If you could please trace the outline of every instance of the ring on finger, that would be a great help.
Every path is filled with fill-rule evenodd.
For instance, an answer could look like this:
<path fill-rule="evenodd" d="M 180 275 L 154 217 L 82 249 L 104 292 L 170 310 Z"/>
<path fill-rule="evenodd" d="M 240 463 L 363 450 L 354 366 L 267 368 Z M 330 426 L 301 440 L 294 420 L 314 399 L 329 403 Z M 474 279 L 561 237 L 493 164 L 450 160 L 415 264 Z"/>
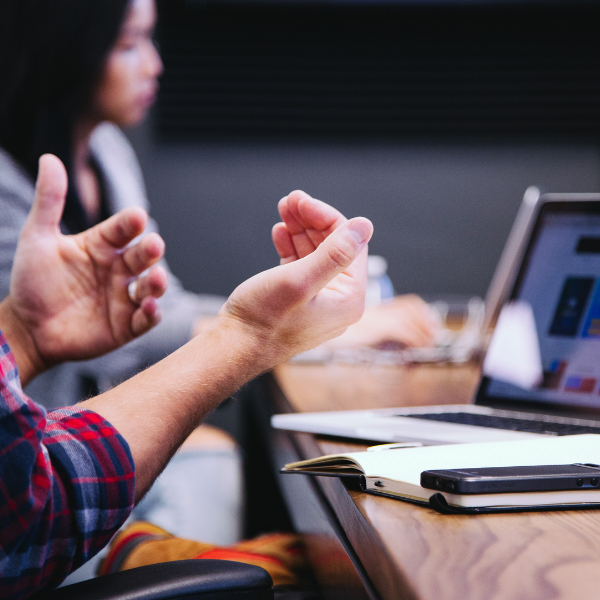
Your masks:
<path fill-rule="evenodd" d="M 131 302 L 137 305 L 139 304 L 139 302 L 137 296 L 138 280 L 136 279 L 129 283 L 127 289 L 129 298 Z"/>

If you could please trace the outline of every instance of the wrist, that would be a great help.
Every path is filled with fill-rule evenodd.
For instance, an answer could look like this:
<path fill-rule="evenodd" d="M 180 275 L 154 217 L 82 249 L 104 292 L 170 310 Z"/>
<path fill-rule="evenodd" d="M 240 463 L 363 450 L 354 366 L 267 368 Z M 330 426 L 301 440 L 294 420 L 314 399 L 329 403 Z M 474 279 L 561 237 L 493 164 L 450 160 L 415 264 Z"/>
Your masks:
<path fill-rule="evenodd" d="M 33 336 L 31 332 L 19 318 L 12 305 L 10 295 L 0 303 L 0 327 L 8 343 L 18 368 L 22 385 L 25 386 L 38 375 L 42 372 L 47 369 L 47 366 L 39 353 Z"/>
<path fill-rule="evenodd" d="M 225 362 L 231 369 L 232 374 L 236 373 L 240 380 L 239 386 L 266 371 L 287 358 L 278 358 L 272 350 L 277 346 L 264 331 L 235 317 L 220 314 L 213 318 L 204 330 L 196 339 L 203 347 L 203 352 L 218 348 L 221 355 L 225 357 Z"/>

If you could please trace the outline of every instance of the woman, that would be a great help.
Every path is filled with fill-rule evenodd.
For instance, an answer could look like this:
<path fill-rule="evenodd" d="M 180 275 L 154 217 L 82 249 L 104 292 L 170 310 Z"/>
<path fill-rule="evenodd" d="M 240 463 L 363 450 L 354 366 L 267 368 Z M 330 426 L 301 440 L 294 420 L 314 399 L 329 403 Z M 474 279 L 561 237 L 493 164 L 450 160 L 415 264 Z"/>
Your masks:
<path fill-rule="evenodd" d="M 67 167 L 70 184 L 62 225 L 66 233 L 80 232 L 130 204 L 147 208 L 146 192 L 136 156 L 119 128 L 133 125 L 143 119 L 155 99 L 163 66 L 152 39 L 156 17 L 155 0 L 3 0 L 0 4 L 0 64 L 2 85 L 0 94 L 0 299 L 7 294 L 11 267 L 18 236 L 31 205 L 39 155 L 55 153 Z M 69 399 L 72 404 L 93 392 L 101 391 L 126 378 L 185 343 L 207 315 L 216 314 L 223 299 L 187 293 L 172 275 L 169 288 L 161 302 L 163 321 L 156 329 L 137 341 L 100 359 L 63 365 L 38 378 L 26 391 L 49 408 L 51 398 Z M 186 536 L 221 543 L 230 543 L 239 536 L 241 511 L 239 465 L 236 448 L 225 435 L 212 430 L 192 436 L 199 464 L 192 468 L 231 473 L 229 487 L 205 485 L 224 493 L 202 510 L 195 506 L 195 515 L 211 514 L 211 519 L 198 518 L 195 532 L 186 511 L 157 506 L 154 515 L 179 514 L 182 522 L 156 518 L 157 524 L 181 535 L 184 522 Z M 349 332 L 347 338 L 352 344 L 376 343 L 389 336 L 409 345 L 425 345 L 431 341 L 435 329 L 420 298 L 403 297 L 379 312 L 370 312 L 362 325 Z M 182 484 L 181 469 L 188 469 L 184 452 L 166 470 L 176 474 L 165 484 L 171 491 L 146 499 L 146 506 L 159 503 L 166 498 L 183 497 L 185 493 L 173 493 L 173 486 Z M 197 492 L 209 502 L 204 491 Z"/>
<path fill-rule="evenodd" d="M 30 206 L 39 155 L 48 152 L 57 155 L 67 167 L 70 183 L 63 221 L 63 228 L 72 234 L 81 231 L 128 205 L 148 206 L 139 165 L 131 148 L 117 126 L 129 126 L 141 120 L 154 100 L 162 64 L 152 42 L 155 11 L 153 0 L 111 0 L 47 2 L 7 0 L 0 10 L 13 12 L 0 18 L 5 30 L 2 37 L 3 86 L 0 92 L 0 146 L 5 151 L 0 156 L 0 200 L 3 216 L 0 226 L 0 298 L 6 295 L 16 240 Z M 97 388 L 104 389 L 177 348 L 188 340 L 196 320 L 202 315 L 216 313 L 222 301 L 218 298 L 187 293 L 173 276 L 163 305 L 164 325 L 141 343 L 94 362 L 75 365 L 48 374 L 29 391 L 43 403 L 53 397 L 59 386 L 62 397 L 74 403 Z"/>

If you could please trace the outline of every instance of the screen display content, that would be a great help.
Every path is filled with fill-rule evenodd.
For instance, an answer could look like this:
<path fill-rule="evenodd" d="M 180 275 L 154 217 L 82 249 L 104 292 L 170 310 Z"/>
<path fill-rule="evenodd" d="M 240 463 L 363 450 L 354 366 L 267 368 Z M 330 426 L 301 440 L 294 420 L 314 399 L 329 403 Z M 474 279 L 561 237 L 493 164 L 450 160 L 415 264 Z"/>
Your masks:
<path fill-rule="evenodd" d="M 542 210 L 533 239 L 511 299 L 528 302 L 533 311 L 543 366 L 543 381 L 536 389 L 528 390 L 497 380 L 490 380 L 486 392 L 491 397 L 600 408 L 600 216 L 599 212 L 551 211 Z"/>

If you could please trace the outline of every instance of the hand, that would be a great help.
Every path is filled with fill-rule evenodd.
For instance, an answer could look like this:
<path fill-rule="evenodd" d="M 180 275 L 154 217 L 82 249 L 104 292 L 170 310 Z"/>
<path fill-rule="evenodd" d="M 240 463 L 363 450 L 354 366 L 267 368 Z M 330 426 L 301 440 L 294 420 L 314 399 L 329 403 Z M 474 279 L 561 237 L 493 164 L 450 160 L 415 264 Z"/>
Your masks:
<path fill-rule="evenodd" d="M 307 256 L 315 250 L 323 240 L 337 228 L 348 220 L 333 207 L 313 198 L 301 191 L 295 191 L 280 200 L 278 206 L 278 211 L 283 222 L 276 224 L 273 228 L 272 234 L 274 245 L 280 256 L 280 264 L 286 264 Z"/>
<path fill-rule="evenodd" d="M 333 348 L 367 346 L 374 346 L 389 342 L 410 346 L 419 347 L 431 345 L 439 326 L 427 304 L 416 295 L 405 295 L 397 297 L 390 303 L 366 310 L 362 318 L 355 324 L 351 325 L 343 335 L 330 341 L 326 346 Z M 336 228 L 346 221 L 345 217 L 334 208 L 311 198 L 302 192 L 294 192 L 279 202 L 279 211 L 283 222 L 276 225 L 273 230 L 273 240 L 281 259 L 282 265 L 308 255 Z"/>
<path fill-rule="evenodd" d="M 137 280 L 135 299 L 131 300 L 128 293 L 128 285 L 160 259 L 164 252 L 164 243 L 158 234 L 150 234 L 128 248 L 129 243 L 142 233 L 147 221 L 147 214 L 141 209 L 133 208 L 127 209 L 83 233 L 72 236 L 61 235 L 60 225 L 67 189 L 67 176 L 62 164 L 55 156 L 45 155 L 41 159 L 34 203 L 20 236 L 12 270 L 9 296 L 2 303 L 0 324 L 7 334 L 14 352 L 17 345 L 23 367 L 17 359 L 22 379 L 28 380 L 47 367 L 64 360 L 90 358 L 114 349 L 147 331 L 161 319 L 157 300 L 166 290 L 168 276 L 162 267 L 155 266 Z"/>
<path fill-rule="evenodd" d="M 343 335 L 330 341 L 326 346 L 330 350 L 341 348 L 352 348 L 364 346 L 379 347 L 385 344 L 391 344 L 403 347 L 423 347 L 430 346 L 435 342 L 436 334 L 440 331 L 441 325 L 428 304 L 418 296 L 413 294 L 397 296 L 391 301 L 366 310 L 360 321 L 348 328 Z"/>
<path fill-rule="evenodd" d="M 280 266 L 255 276 L 238 287 L 218 315 L 233 318 L 250 327 L 253 333 L 263 342 L 261 346 L 268 368 L 344 332 L 347 327 L 358 320 L 363 313 L 366 282 L 367 245 L 373 230 L 371 222 L 363 218 L 357 218 L 350 221 L 330 206 L 297 190 L 279 202 L 279 212 L 284 221 L 273 228 L 273 240 L 281 258 Z"/>

